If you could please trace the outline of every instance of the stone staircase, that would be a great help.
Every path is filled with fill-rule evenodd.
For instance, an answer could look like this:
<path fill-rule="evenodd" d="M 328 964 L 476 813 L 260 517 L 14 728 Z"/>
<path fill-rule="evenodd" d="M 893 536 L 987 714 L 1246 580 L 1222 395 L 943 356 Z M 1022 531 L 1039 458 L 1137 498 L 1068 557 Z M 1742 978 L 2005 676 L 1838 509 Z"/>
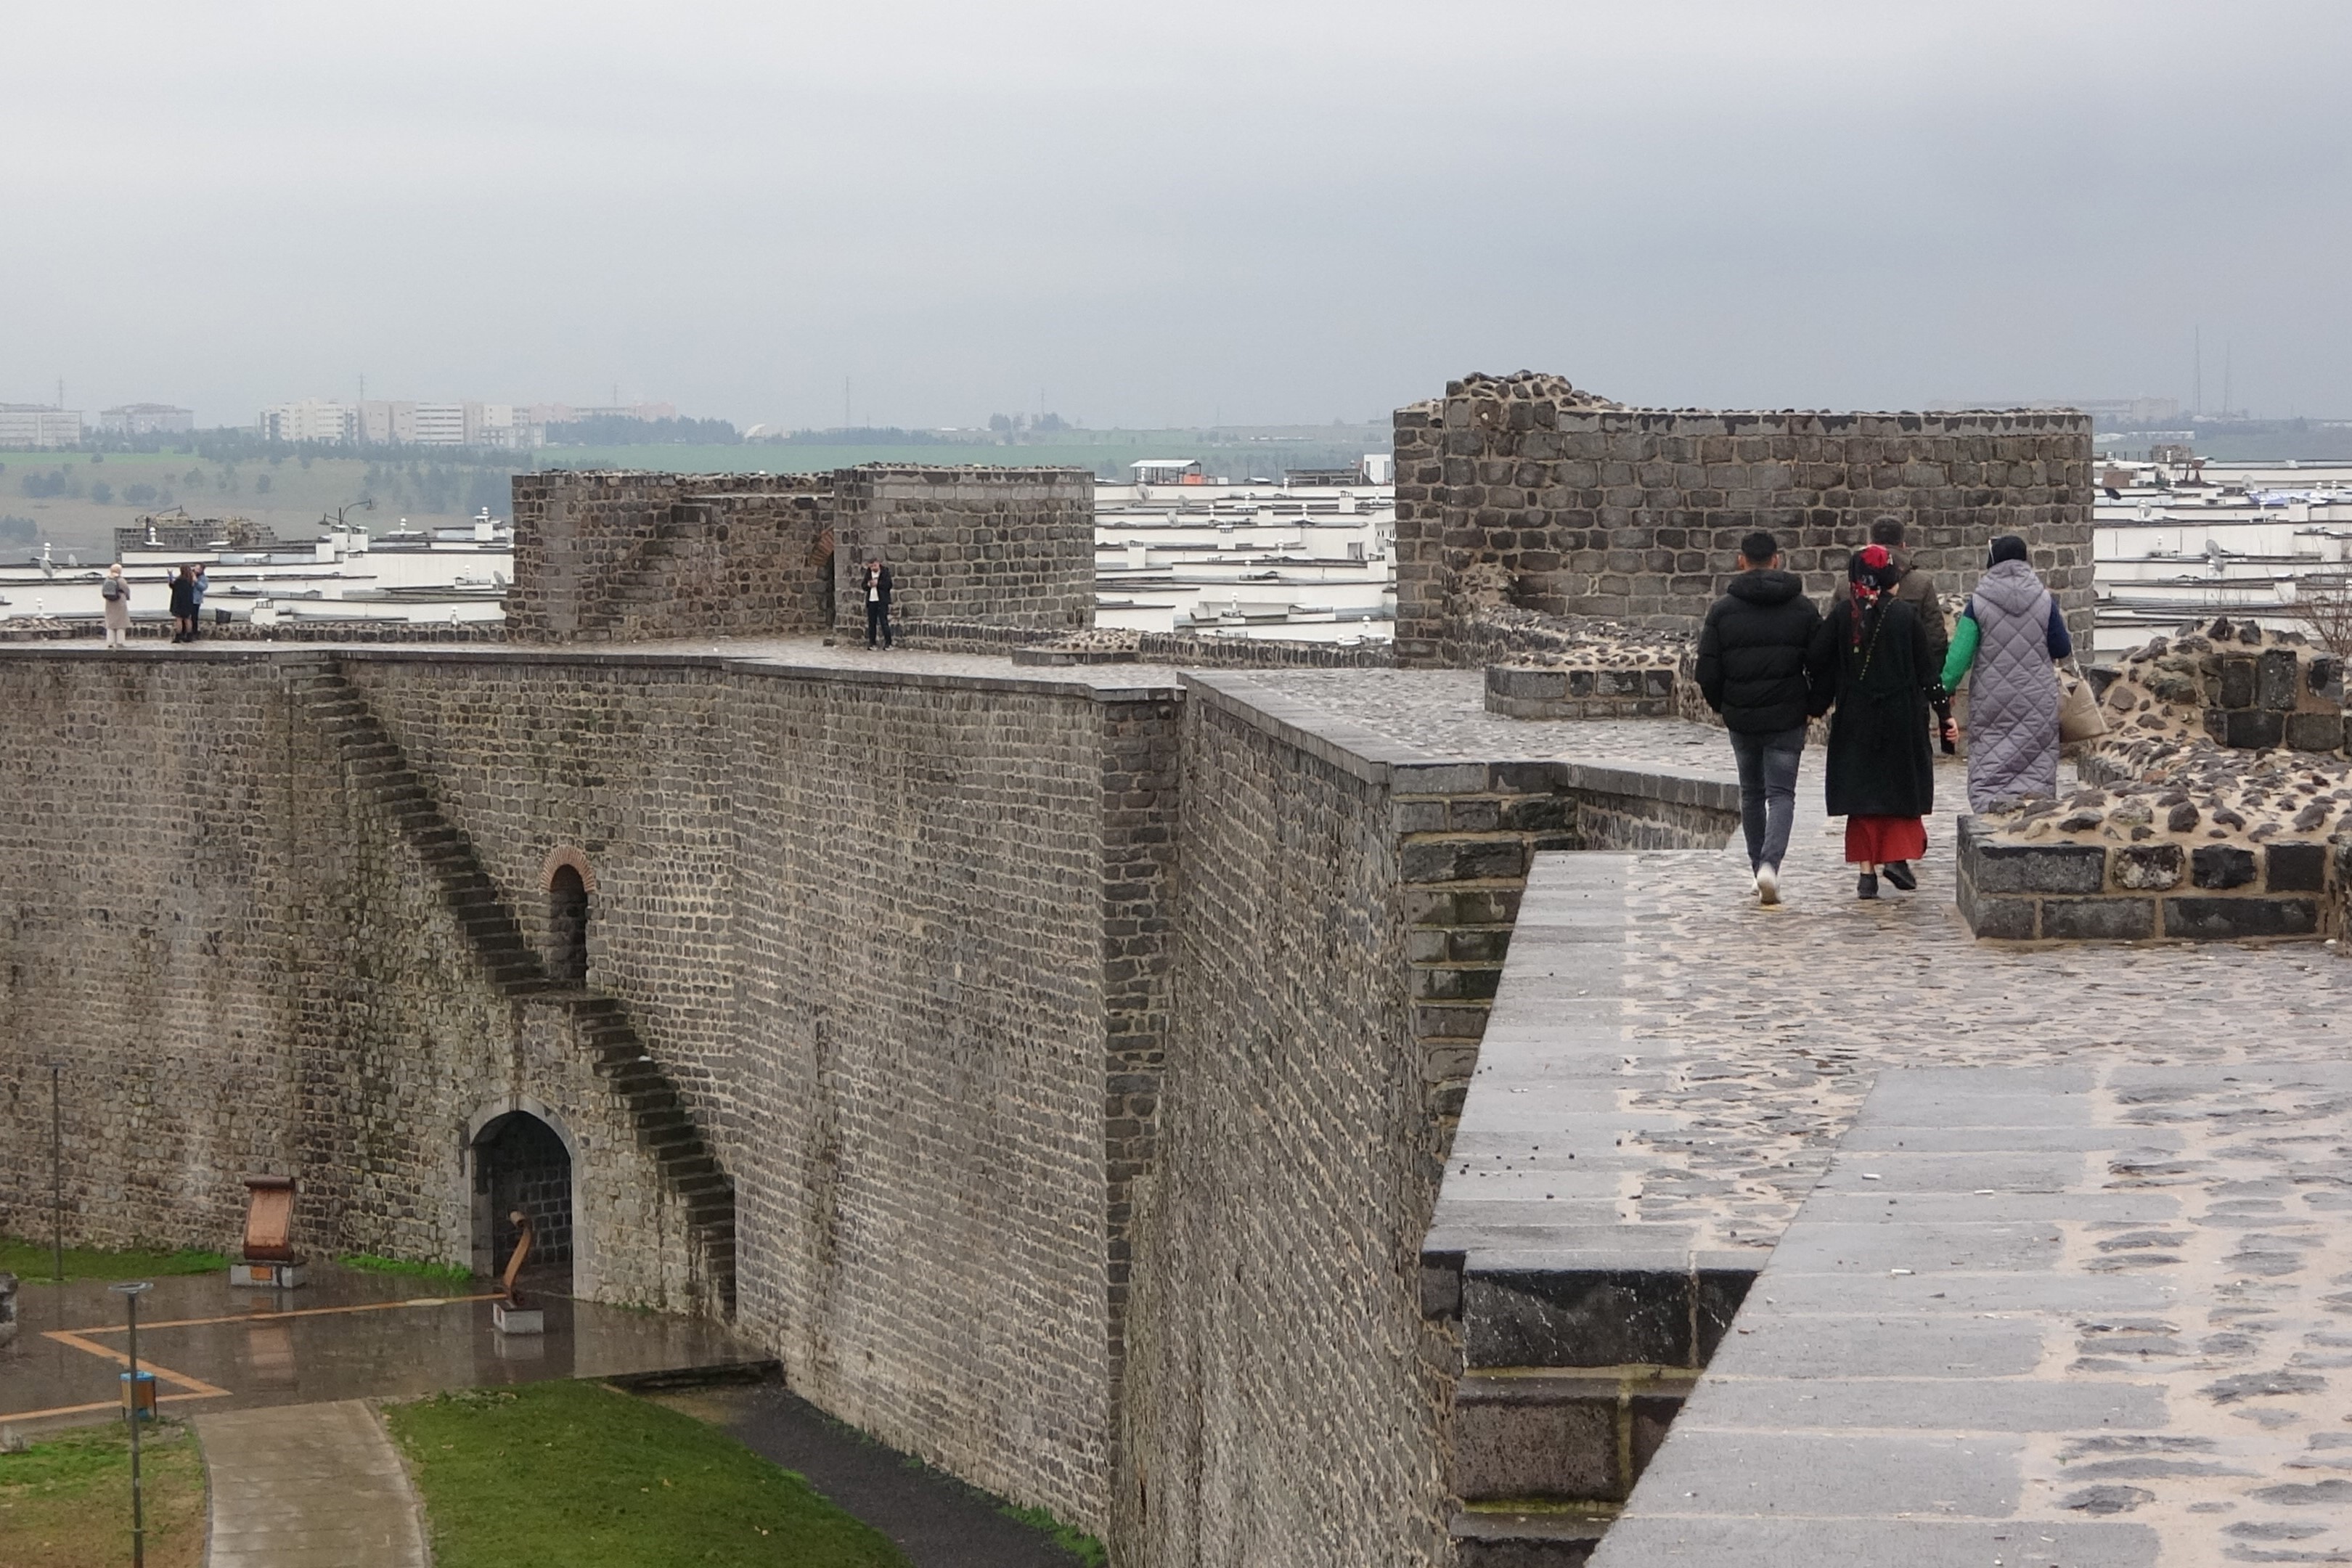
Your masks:
<path fill-rule="evenodd" d="M 621 1103 L 641 1147 L 651 1153 L 666 1187 L 686 1209 L 691 1242 L 709 1286 L 709 1303 L 731 1318 L 735 1306 L 734 1189 L 671 1079 L 653 1059 L 618 998 L 552 981 L 463 831 L 443 816 L 397 744 L 331 659 L 290 667 L 286 681 L 301 714 L 337 750 L 351 783 L 390 817 L 403 839 L 423 863 L 492 984 L 514 1001 L 568 1009 L 574 1037 L 588 1047 L 594 1069 Z"/>
<path fill-rule="evenodd" d="M 1692 1369 L 1641 1365 L 1616 1367 L 1525 1367 L 1476 1369 L 1461 1377 L 1454 1394 L 1452 1488 L 1462 1505 L 1450 1522 L 1459 1568 L 1572 1568 L 1588 1561 L 1663 1438 L 1697 1373 Z"/>
<path fill-rule="evenodd" d="M 676 571 L 696 549 L 713 542 L 710 511 L 706 507 L 675 507 L 605 574 L 602 601 L 581 609 L 578 635 L 592 640 L 630 641 L 645 634 L 642 622 L 646 613 L 665 611 L 674 598 Z"/>

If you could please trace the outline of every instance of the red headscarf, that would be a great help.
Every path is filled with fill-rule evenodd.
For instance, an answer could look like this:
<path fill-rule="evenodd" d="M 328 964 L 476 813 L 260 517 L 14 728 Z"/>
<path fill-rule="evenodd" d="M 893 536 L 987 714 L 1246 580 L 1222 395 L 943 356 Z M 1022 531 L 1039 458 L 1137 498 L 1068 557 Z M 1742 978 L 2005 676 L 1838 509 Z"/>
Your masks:
<path fill-rule="evenodd" d="M 1853 647 L 1858 650 L 1863 645 L 1863 629 L 1865 617 L 1874 607 L 1882 594 L 1892 591 L 1899 583 L 1901 574 L 1894 563 L 1889 549 L 1874 542 L 1851 556 L 1849 565 L 1849 581 L 1853 605 L 1849 626 Z"/>

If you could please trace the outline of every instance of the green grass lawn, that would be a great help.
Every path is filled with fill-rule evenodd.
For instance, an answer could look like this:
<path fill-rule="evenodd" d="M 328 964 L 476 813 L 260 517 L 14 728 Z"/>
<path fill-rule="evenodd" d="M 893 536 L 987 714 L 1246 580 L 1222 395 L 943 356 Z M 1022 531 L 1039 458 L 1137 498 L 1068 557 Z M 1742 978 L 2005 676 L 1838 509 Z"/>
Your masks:
<path fill-rule="evenodd" d="M 98 1568 L 131 1561 L 128 1429 L 119 1423 L 68 1432 L 16 1454 L 0 1453 L 0 1562 L 11 1568 Z M 197 1568 L 205 1556 L 205 1481 L 196 1445 L 185 1427 L 165 1420 L 150 1426 L 142 1434 L 142 1487 L 146 1535 L 145 1559 L 151 1568 Z"/>
<path fill-rule="evenodd" d="M 590 1382 L 548 1382 L 510 1389 L 467 1391 L 387 1407 L 384 1417 L 409 1462 L 430 1519 L 436 1568 L 686 1568 L 689 1565 L 736 1564 L 757 1568 L 906 1568 L 905 1560 L 885 1537 L 828 1503 L 802 1480 L 691 1416 Z"/>
<path fill-rule="evenodd" d="M 223 1254 L 197 1249 L 127 1248 L 120 1249 L 68 1247 L 63 1254 L 67 1279 L 129 1280 L 174 1275 L 202 1274 L 227 1268 L 230 1260 Z M 53 1251 L 50 1243 L 0 1235 L 0 1272 L 15 1273 L 28 1284 L 47 1283 L 53 1279 Z"/>
<path fill-rule="evenodd" d="M 462 1266 L 400 1260 L 367 1254 L 343 1256 L 337 1260 L 341 1267 L 357 1271 L 414 1278 L 442 1284 L 460 1286 L 471 1283 L 474 1278 L 470 1269 Z"/>

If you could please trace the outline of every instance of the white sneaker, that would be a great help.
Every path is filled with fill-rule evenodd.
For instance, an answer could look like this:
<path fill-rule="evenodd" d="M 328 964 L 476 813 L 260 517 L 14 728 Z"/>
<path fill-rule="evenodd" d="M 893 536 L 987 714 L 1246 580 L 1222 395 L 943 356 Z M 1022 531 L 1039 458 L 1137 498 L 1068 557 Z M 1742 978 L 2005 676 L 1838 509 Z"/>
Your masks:
<path fill-rule="evenodd" d="M 1759 867 L 1754 880 L 1761 905 L 1768 906 L 1777 905 L 1780 901 L 1777 868 L 1768 864 Z"/>

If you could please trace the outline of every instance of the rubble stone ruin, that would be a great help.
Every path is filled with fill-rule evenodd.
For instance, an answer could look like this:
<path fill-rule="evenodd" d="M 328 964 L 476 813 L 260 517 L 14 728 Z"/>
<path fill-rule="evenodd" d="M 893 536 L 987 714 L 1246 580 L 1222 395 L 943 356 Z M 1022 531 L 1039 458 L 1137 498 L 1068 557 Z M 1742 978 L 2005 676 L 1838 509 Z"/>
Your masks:
<path fill-rule="evenodd" d="M 2347 817 L 2339 676 L 2300 645 L 2208 626 L 2137 655 L 2106 689 L 2112 735 L 2082 756 L 2079 793 L 1989 815 L 1937 841 L 1916 900 L 1832 904 L 1823 825 L 1809 816 L 1778 913 L 1738 895 L 1738 788 L 1687 679 L 1688 632 L 1750 528 L 1772 528 L 1821 594 L 1875 516 L 1898 515 L 1949 592 L 1966 588 L 1991 534 L 2021 532 L 2083 635 L 2090 609 L 2088 421 L 2072 413 L 1846 414 L 1635 409 L 1530 374 L 1468 377 L 1398 414 L 1400 634 L 1394 658 L 1093 633 L 1090 480 L 1074 470 L 860 468 L 825 476 L 536 474 L 516 479 L 517 577 L 498 642 L 219 640 L 108 652 L 50 627 L 0 657 L 0 1233 L 47 1223 L 47 1059 L 69 1058 L 65 1184 L 77 1242 L 226 1244 L 251 1170 L 291 1174 L 295 1246 L 499 1268 L 526 1214 L 552 1291 L 724 1320 L 778 1357 L 794 1391 L 890 1446 L 1103 1538 L 1121 1568 L 1896 1561 L 2153 1562 L 2159 1539 L 2211 1561 L 2253 1540 L 2352 1552 L 2333 1513 L 2296 1500 L 2335 1460 L 2345 1163 L 2344 975 L 2316 940 L 2340 929 Z M 870 553 L 897 569 L 902 652 L 867 656 L 848 572 Z M 2196 1458 L 2102 1484 L 2097 1467 L 2147 1453 Z M 1864 960 L 1896 999 L 1864 1006 L 1851 979 Z"/>

